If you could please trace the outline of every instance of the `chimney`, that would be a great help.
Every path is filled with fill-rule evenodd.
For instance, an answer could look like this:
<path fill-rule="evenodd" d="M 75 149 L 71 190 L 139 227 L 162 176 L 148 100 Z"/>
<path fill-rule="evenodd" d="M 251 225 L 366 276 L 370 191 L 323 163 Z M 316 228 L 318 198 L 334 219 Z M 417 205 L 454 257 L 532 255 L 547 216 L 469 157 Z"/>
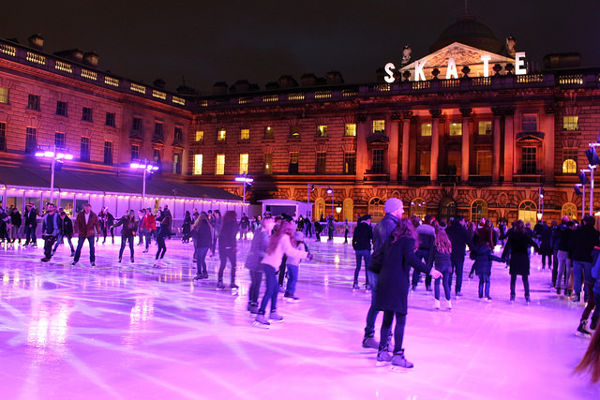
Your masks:
<path fill-rule="evenodd" d="M 247 80 L 239 80 L 234 83 L 230 89 L 229 89 L 231 93 L 241 93 L 248 92 L 250 85 L 249 81 Z"/>
<path fill-rule="evenodd" d="M 83 56 L 83 62 L 93 67 L 97 67 L 99 63 L 99 59 L 100 59 L 99 55 L 92 51 L 90 52 L 86 52 Z"/>
<path fill-rule="evenodd" d="M 44 46 L 44 38 L 39 34 L 33 34 L 35 35 L 31 35 L 28 39 L 28 43 L 30 47 L 40 50 L 42 50 Z"/>
<path fill-rule="evenodd" d="M 307 73 L 302 75 L 300 80 L 302 86 L 315 86 L 317 83 L 317 77 L 312 73 Z"/>

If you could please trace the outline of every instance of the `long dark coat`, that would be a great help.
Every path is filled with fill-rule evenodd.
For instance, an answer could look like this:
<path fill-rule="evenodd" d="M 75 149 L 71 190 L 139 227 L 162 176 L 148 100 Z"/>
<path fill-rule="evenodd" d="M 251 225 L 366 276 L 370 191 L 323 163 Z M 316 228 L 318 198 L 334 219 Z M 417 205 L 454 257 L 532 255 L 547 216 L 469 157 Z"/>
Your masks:
<path fill-rule="evenodd" d="M 529 247 L 533 246 L 536 250 L 539 250 L 537 245 L 526 232 L 519 232 L 513 231 L 513 233 L 508 236 L 508 240 L 503 252 L 502 257 L 503 259 L 507 259 L 508 252 L 510 252 L 510 275 L 519 275 L 528 276 L 530 273 L 530 266 Z"/>
<path fill-rule="evenodd" d="M 384 246 L 384 253 L 381 271 L 380 270 L 374 305 L 377 310 L 390 311 L 407 314 L 407 300 L 410 286 L 409 275 L 411 266 L 422 272 L 429 273 L 431 268 L 422 263 L 415 254 L 415 240 L 410 238 L 402 238 L 394 243 L 388 241 Z"/>

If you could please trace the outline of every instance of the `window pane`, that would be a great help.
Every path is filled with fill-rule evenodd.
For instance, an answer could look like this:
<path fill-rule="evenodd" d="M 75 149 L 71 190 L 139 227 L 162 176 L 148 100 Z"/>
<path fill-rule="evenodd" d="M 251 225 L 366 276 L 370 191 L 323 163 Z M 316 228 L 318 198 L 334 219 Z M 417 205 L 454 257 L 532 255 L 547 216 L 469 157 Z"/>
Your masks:
<path fill-rule="evenodd" d="M 425 136 L 424 137 L 428 136 L 432 136 L 432 124 L 430 123 L 425 123 L 421 125 L 421 136 Z"/>
<path fill-rule="evenodd" d="M 372 132 L 375 133 L 385 133 L 385 120 L 373 120 L 372 128 Z"/>
<path fill-rule="evenodd" d="M 205 132 L 201 130 L 197 130 L 195 133 L 195 141 L 202 141 L 203 139 L 204 133 Z"/>
<path fill-rule="evenodd" d="M 104 145 L 104 164 L 108 165 L 112 165 L 113 164 L 112 147 L 112 143 L 110 142 L 105 142 Z"/>
<path fill-rule="evenodd" d="M 297 152 L 291 152 L 290 154 L 289 171 L 287 171 L 291 174 L 296 174 L 298 173 L 299 159 L 299 153 Z"/>
<path fill-rule="evenodd" d="M 265 174 L 272 174 L 272 168 L 273 170 L 272 161 L 272 153 L 266 153 L 264 158 L 265 158 L 264 166 Z"/>
<path fill-rule="evenodd" d="M 537 147 L 522 147 L 522 174 L 537 174 L 537 162 L 536 164 L 537 158 Z"/>
<path fill-rule="evenodd" d="M 9 89 L 4 87 L 0 87 L 0 103 L 4 104 L 8 104 L 9 98 Z"/>
<path fill-rule="evenodd" d="M 449 136 L 461 136 L 462 134 L 462 123 L 451 123 L 450 125 Z"/>
<path fill-rule="evenodd" d="M 326 169 L 326 152 L 320 152 L 316 153 L 316 167 L 315 169 L 316 173 L 325 173 Z"/>
<path fill-rule="evenodd" d="M 430 173 L 430 152 L 428 151 L 421 151 L 419 154 L 419 175 L 429 175 Z"/>
<path fill-rule="evenodd" d="M 194 169 L 193 174 L 196 175 L 202 175 L 203 159 L 203 154 L 195 154 L 194 157 Z"/>
<path fill-rule="evenodd" d="M 535 114 L 523 114 L 522 119 L 522 130 L 525 131 L 531 132 L 533 131 L 537 131 L 537 115 Z"/>
<path fill-rule="evenodd" d="M 477 175 L 489 176 L 492 175 L 492 151 L 477 151 Z"/>
<path fill-rule="evenodd" d="M 226 138 L 226 130 L 224 129 L 219 129 L 217 133 L 217 140 L 220 141 L 224 141 Z"/>
<path fill-rule="evenodd" d="M 354 137 L 356 136 L 356 125 L 355 123 L 351 123 L 349 124 L 345 124 L 345 136 L 349 136 Z"/>
<path fill-rule="evenodd" d="M 478 134 L 481 135 L 488 135 L 492 134 L 492 121 L 480 121 L 478 125 Z"/>
<path fill-rule="evenodd" d="M 344 174 L 350 174 L 352 175 L 356 173 L 356 153 L 352 152 L 349 152 L 344 154 Z"/>
<path fill-rule="evenodd" d="M 274 130 L 272 127 L 268 126 L 265 129 L 265 133 L 264 137 L 267 139 L 273 139 L 274 137 Z"/>
<path fill-rule="evenodd" d="M 327 125 L 318 125 L 317 128 L 317 136 L 320 137 L 326 137 L 327 135 Z"/>
<path fill-rule="evenodd" d="M 376 149 L 372 151 L 372 164 L 371 173 L 377 174 L 381 174 L 384 173 L 384 154 L 385 156 L 384 150 L 380 149 Z"/>
<path fill-rule="evenodd" d="M 250 129 L 244 128 L 245 129 L 241 129 L 240 134 L 240 139 L 243 140 L 249 140 L 250 138 Z"/>
<path fill-rule="evenodd" d="M 223 154 L 218 154 L 216 160 L 216 170 L 215 174 L 218 175 L 224 175 L 225 163 L 225 155 Z"/>
<path fill-rule="evenodd" d="M 448 165 L 447 174 L 450 175 L 460 175 L 461 173 L 461 153 L 457 151 L 451 151 L 449 152 L 448 153 Z"/>
<path fill-rule="evenodd" d="M 574 131 L 579 130 L 578 123 L 578 116 L 564 116 L 563 119 L 563 129 L 569 131 Z"/>
<path fill-rule="evenodd" d="M 240 154 L 240 174 L 247 174 L 248 172 L 248 168 L 249 154 L 245 153 L 247 154 Z"/>

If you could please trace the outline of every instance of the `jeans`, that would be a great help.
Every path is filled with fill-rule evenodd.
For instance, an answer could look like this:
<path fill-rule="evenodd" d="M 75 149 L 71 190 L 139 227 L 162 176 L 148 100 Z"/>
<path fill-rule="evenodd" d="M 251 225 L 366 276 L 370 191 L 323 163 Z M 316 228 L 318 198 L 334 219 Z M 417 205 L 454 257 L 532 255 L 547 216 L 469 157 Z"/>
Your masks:
<path fill-rule="evenodd" d="M 127 242 L 129 243 L 130 255 L 131 260 L 135 259 L 134 258 L 134 247 L 133 243 L 134 239 L 133 236 L 122 236 L 121 244 L 119 254 L 119 260 L 121 260 L 123 255 L 124 250 Z"/>
<path fill-rule="evenodd" d="M 258 306 L 258 301 L 263 272 L 260 268 L 255 270 L 250 270 L 250 275 L 251 283 L 249 289 L 249 304 Z"/>
<path fill-rule="evenodd" d="M 427 259 L 429 255 L 429 249 L 418 249 L 415 254 L 418 258 L 424 260 L 425 263 L 427 263 Z M 420 275 L 421 274 L 418 270 L 414 269 L 413 268 L 412 283 L 412 288 L 416 288 L 419 281 Z M 431 279 L 432 281 L 431 275 L 427 274 L 426 276 L 425 283 L 427 289 L 430 289 L 431 285 Z"/>
<path fill-rule="evenodd" d="M 196 255 L 197 275 L 207 275 L 207 271 L 206 258 L 209 248 L 210 247 L 199 247 L 201 248 L 197 248 L 195 255 Z"/>
<path fill-rule="evenodd" d="M 13 242 L 18 239 L 19 243 L 20 242 L 20 238 L 19 233 L 20 226 L 11 225 L 10 230 L 10 236 L 11 242 Z"/>
<path fill-rule="evenodd" d="M 434 286 L 434 291 L 435 299 L 439 300 L 440 298 L 440 283 L 444 284 L 443 285 L 445 297 L 446 300 L 450 300 L 450 291 L 451 293 L 450 284 L 450 275 L 451 275 L 450 271 L 446 271 L 442 272 L 442 276 L 443 277 L 435 279 Z"/>
<path fill-rule="evenodd" d="M 223 276 L 227 261 L 229 259 L 231 266 L 231 284 L 235 284 L 236 266 L 236 249 L 232 247 L 232 248 L 219 248 L 220 263 L 220 267 L 218 273 L 218 281 L 221 282 L 223 281 Z"/>
<path fill-rule="evenodd" d="M 484 288 L 485 290 L 485 296 L 486 298 L 490 298 L 490 285 L 491 281 L 490 278 L 490 274 L 483 274 L 479 276 L 479 291 L 478 289 L 479 298 L 483 298 L 484 294 Z"/>
<path fill-rule="evenodd" d="M 295 265 L 287 264 L 288 276 L 287 286 L 286 288 L 285 295 L 288 296 L 294 296 L 296 288 L 296 286 L 298 278 L 298 273 L 299 267 Z"/>
<path fill-rule="evenodd" d="M 570 263 L 568 257 L 568 251 L 559 250 L 557 251 L 558 265 L 558 270 L 557 275 L 556 286 L 559 290 L 561 288 L 563 283 L 565 283 L 565 288 L 567 287 L 569 275 L 570 275 Z M 562 279 L 564 275 L 564 280 Z"/>
<path fill-rule="evenodd" d="M 356 250 L 355 253 L 356 262 L 356 266 L 354 274 L 354 283 L 358 284 L 358 279 L 361 267 L 361 263 L 364 258 L 365 268 L 366 283 L 369 284 L 368 268 L 370 261 L 371 254 L 370 250 Z"/>
<path fill-rule="evenodd" d="M 45 236 L 44 239 L 44 255 L 46 259 L 50 259 L 52 255 L 52 247 L 54 244 L 57 238 L 56 236 Z"/>
<path fill-rule="evenodd" d="M 282 261 L 279 267 L 278 282 L 279 286 L 282 287 L 284 282 L 286 271 L 287 257 L 288 256 L 284 254 Z"/>
<path fill-rule="evenodd" d="M 557 257 L 558 250 L 554 250 L 553 253 L 552 272 L 552 283 L 553 287 L 556 287 L 557 282 L 558 266 L 558 255 Z"/>
<path fill-rule="evenodd" d="M 34 225 L 31 227 L 27 225 L 26 225 L 24 229 L 25 237 L 26 238 L 25 245 L 29 244 L 30 243 L 35 245 L 37 240 L 36 235 L 36 226 Z"/>
<path fill-rule="evenodd" d="M 395 315 L 396 319 L 396 325 L 394 331 L 394 354 L 401 353 L 403 350 L 402 346 L 405 326 L 406 322 L 406 314 L 389 311 L 384 311 L 383 320 L 380 333 L 381 342 L 379 348 L 381 350 L 386 349 L 389 341 L 389 337 L 391 333 L 391 325 Z"/>
<path fill-rule="evenodd" d="M 529 300 L 530 294 L 530 288 L 529 284 L 528 277 L 527 275 L 522 275 L 522 279 L 525 293 L 525 298 Z M 514 298 L 516 294 L 515 288 L 516 284 L 517 276 L 516 274 L 511 274 L 511 280 L 510 284 L 511 294 L 511 298 Z"/>
<path fill-rule="evenodd" d="M 552 268 L 552 255 L 548 255 L 544 254 L 543 256 L 542 254 L 542 269 L 545 269 L 546 262 L 546 258 L 548 262 L 548 267 L 551 268 Z"/>
<path fill-rule="evenodd" d="M 165 237 L 158 235 L 157 235 L 156 239 L 158 247 L 157 253 L 156 254 L 155 259 L 160 259 L 164 258 L 166 251 Z"/>
<path fill-rule="evenodd" d="M 151 242 L 152 235 L 152 231 L 145 231 L 144 235 L 145 237 L 145 246 L 146 252 L 149 248 L 149 246 Z"/>
<path fill-rule="evenodd" d="M 95 253 L 94 240 L 94 236 L 89 236 L 91 237 L 79 237 L 77 247 L 75 252 L 74 261 L 74 262 L 78 262 L 80 258 L 82 248 L 86 240 L 88 240 L 89 245 L 90 249 L 90 262 L 94 263 L 95 261 Z"/>
<path fill-rule="evenodd" d="M 143 245 L 144 243 L 145 234 L 145 230 L 140 229 L 139 231 L 138 244 L 139 245 Z"/>
<path fill-rule="evenodd" d="M 464 266 L 464 258 L 462 259 L 451 259 L 452 270 L 456 276 L 455 293 L 460 293 L 462 289 L 463 274 Z M 451 272 L 449 279 L 449 286 L 452 287 L 452 279 L 453 275 Z"/>
<path fill-rule="evenodd" d="M 277 272 L 273 267 L 267 264 L 260 264 L 262 265 L 258 268 L 262 268 L 264 272 L 266 281 L 266 288 L 263 299 L 262 299 L 258 313 L 259 314 L 264 315 L 267 306 L 270 300 L 271 302 L 271 313 L 276 312 L 278 291 Z"/>
<path fill-rule="evenodd" d="M 577 261 L 573 260 L 574 285 L 574 291 L 576 295 L 580 295 L 582 287 L 582 276 L 585 282 L 593 282 L 593 278 L 591 276 L 591 268 L 592 266 L 591 262 Z"/>
<path fill-rule="evenodd" d="M 594 284 L 592 283 L 586 282 L 584 288 L 584 289 L 587 295 L 588 293 L 588 298 L 585 309 L 584 310 L 582 314 L 581 320 L 587 320 L 592 311 L 596 308 L 595 297 L 593 292 L 593 288 Z"/>
<path fill-rule="evenodd" d="M 57 248 L 59 245 L 64 243 L 65 236 L 70 247 L 72 254 L 75 250 L 71 240 L 71 237 L 60 234 L 58 237 L 57 242 L 56 242 L 52 251 L 55 252 Z"/>
<path fill-rule="evenodd" d="M 367 314 L 366 321 L 365 333 L 365 337 L 371 337 L 374 335 L 376 318 L 379 311 L 375 309 L 374 305 L 377 288 L 378 278 L 378 274 L 371 271 L 367 270 L 368 281 L 371 289 L 371 304 Z"/>

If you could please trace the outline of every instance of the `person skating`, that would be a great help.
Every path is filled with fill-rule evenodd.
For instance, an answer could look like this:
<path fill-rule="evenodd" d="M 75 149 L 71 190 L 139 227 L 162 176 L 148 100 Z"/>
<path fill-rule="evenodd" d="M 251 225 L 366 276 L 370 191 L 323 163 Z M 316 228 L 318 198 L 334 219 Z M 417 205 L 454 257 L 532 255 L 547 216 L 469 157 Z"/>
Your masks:
<path fill-rule="evenodd" d="M 66 238 L 71 250 L 71 257 L 73 257 L 75 253 L 74 247 L 72 243 L 73 231 L 73 224 L 71 220 L 66 213 L 67 212 L 62 211 L 59 215 L 60 219 L 59 220 L 60 229 L 60 233 L 57 241 L 53 248 L 52 253 L 53 254 L 55 253 L 59 245 L 64 243 L 64 238 Z"/>
<path fill-rule="evenodd" d="M 163 259 L 167 249 L 165 239 L 171 235 L 170 228 L 172 220 L 171 214 L 169 210 L 167 205 L 165 205 L 156 219 L 156 221 L 160 222 L 156 238 L 157 246 L 157 252 L 155 256 L 155 262 L 154 267 L 159 267 Z"/>
<path fill-rule="evenodd" d="M 291 301 L 299 301 L 299 298 L 295 294 L 297 282 L 298 280 L 299 266 L 301 259 L 296 257 L 288 256 L 286 262 L 287 271 L 288 277 L 287 283 L 284 295 L 284 299 Z M 294 239 L 296 243 L 296 250 L 302 250 L 308 253 L 307 259 L 311 260 L 312 255 L 304 241 L 305 238 L 303 233 L 300 231 L 296 231 L 294 234 Z"/>
<path fill-rule="evenodd" d="M 269 323 L 269 319 L 275 321 L 280 321 L 284 318 L 277 313 L 277 298 L 278 294 L 277 269 L 280 265 L 284 254 L 288 256 L 300 259 L 305 259 L 308 255 L 307 251 L 297 250 L 294 245 L 293 235 L 295 230 L 295 226 L 292 222 L 282 221 L 280 226 L 270 238 L 265 257 L 261 260 L 261 267 L 265 275 L 266 283 L 266 290 L 260 305 L 257 316 L 255 321 L 257 326 L 268 327 Z M 268 319 L 265 315 L 266 309 L 270 302 L 270 314 Z"/>
<path fill-rule="evenodd" d="M 484 298 L 488 301 L 492 300 L 490 293 L 491 279 L 492 261 L 505 262 L 505 260 L 494 255 L 491 248 L 484 242 L 479 242 L 479 244 L 473 246 L 471 250 L 470 256 L 474 261 L 475 272 L 479 279 L 479 285 L 478 290 L 479 300 Z"/>
<path fill-rule="evenodd" d="M 381 339 L 378 350 L 377 362 L 387 362 L 391 361 L 393 365 L 405 368 L 413 368 L 413 364 L 405 358 L 405 351 L 403 347 L 403 339 L 406 320 L 409 285 L 410 268 L 427 273 L 435 279 L 441 278 L 442 274 L 434 268 L 426 266 L 415 253 L 415 232 L 412 224 L 408 219 L 402 218 L 398 223 L 391 235 L 380 249 L 382 251 L 381 264 L 377 265 L 378 257 L 374 253 L 371 268 L 376 271 L 380 268 L 374 305 L 377 310 L 384 312 L 380 335 Z M 389 352 L 389 343 L 392 324 L 395 317 L 396 323 L 394 331 L 394 346 L 393 357 Z"/>
<path fill-rule="evenodd" d="M 240 239 L 243 240 L 247 240 L 247 236 L 250 225 L 250 222 L 248 218 L 244 212 L 240 220 Z"/>
<path fill-rule="evenodd" d="M 20 230 L 22 223 L 22 218 L 20 213 L 16 207 L 12 209 L 10 215 L 10 225 L 11 223 L 10 236 L 11 242 L 13 245 L 16 240 L 19 245 L 21 241 L 20 234 Z"/>
<path fill-rule="evenodd" d="M 58 214 L 56 213 L 55 204 L 49 203 L 46 207 L 46 213 L 43 218 L 42 223 L 42 236 L 44 240 L 44 257 L 40 260 L 43 262 L 47 262 L 51 259 L 52 255 L 52 248 L 60 233 L 60 227 Z"/>
<path fill-rule="evenodd" d="M 371 225 L 371 216 L 367 214 L 359 219 L 356 227 L 354 230 L 352 237 L 352 244 L 355 254 L 356 265 L 354 273 L 353 289 L 359 289 L 359 285 L 358 280 L 362 262 L 364 259 L 365 271 L 365 286 L 369 286 L 368 272 L 368 268 L 370 261 L 373 236 L 373 231 Z"/>
<path fill-rule="evenodd" d="M 184 243 L 189 243 L 191 229 L 192 223 L 192 219 L 191 215 L 189 211 L 186 211 L 182 227 L 182 236 L 183 234 L 182 241 Z"/>
<path fill-rule="evenodd" d="M 600 245 L 600 233 L 594 228 L 595 219 L 592 215 L 584 217 L 582 225 L 573 232 L 571 239 L 572 259 L 573 265 L 574 287 L 574 293 L 573 302 L 579 302 L 583 282 L 589 283 L 584 287 L 587 290 L 584 292 L 586 296 L 590 294 L 588 290 L 591 280 L 592 252 L 595 246 Z"/>
<path fill-rule="evenodd" d="M 203 279 L 207 279 L 208 275 L 206 262 L 206 258 L 208 251 L 212 245 L 213 229 L 208 220 L 208 215 L 203 211 L 195 221 L 191 231 L 194 247 L 194 255 L 197 268 L 197 272 L 195 280 Z"/>
<path fill-rule="evenodd" d="M 223 275 L 227 264 L 227 260 L 229 260 L 231 267 L 231 288 L 235 289 L 239 287 L 235 284 L 237 252 L 236 245 L 236 238 L 239 228 L 235 211 L 227 211 L 222 220 L 222 226 L 218 240 L 219 247 L 220 267 L 218 273 L 218 279 L 217 288 L 224 288 L 223 279 Z"/>
<path fill-rule="evenodd" d="M 440 309 L 440 283 L 442 283 L 447 307 L 448 309 L 452 309 L 452 305 L 450 295 L 450 278 L 452 265 L 451 261 L 452 245 L 445 231 L 436 224 L 435 240 L 431 249 L 428 258 L 427 267 L 429 268 L 433 267 L 442 274 L 442 277 L 434 279 L 434 309 Z"/>
<path fill-rule="evenodd" d="M 275 225 L 274 219 L 271 217 L 266 217 L 261 221 L 260 228 L 256 229 L 250 246 L 245 265 L 249 271 L 251 283 L 249 289 L 248 311 L 249 311 L 253 314 L 258 314 L 258 302 L 263 270 L 260 268 L 262 260 L 266 254 L 271 234 Z"/>
<path fill-rule="evenodd" d="M 335 228 L 334 221 L 334 217 L 329 215 L 327 224 L 328 232 L 328 241 L 333 241 Z"/>
<path fill-rule="evenodd" d="M 545 270 L 546 265 L 546 261 L 547 261 L 549 269 L 552 269 L 552 257 L 553 253 L 552 244 L 552 232 L 550 228 L 544 221 L 540 221 L 539 223 L 535 225 L 534 230 L 535 235 L 539 243 L 539 253 L 542 259 L 542 265 L 541 269 Z"/>
<path fill-rule="evenodd" d="M 524 288 L 526 302 L 530 303 L 530 287 L 528 278 L 530 273 L 530 259 L 529 248 L 532 247 L 537 251 L 538 247 L 531 237 L 530 233 L 526 231 L 523 221 L 517 220 L 514 225 L 513 231 L 509 236 L 502 255 L 503 260 L 508 260 L 508 256 L 510 252 L 510 260 L 509 260 L 511 280 L 510 285 L 510 302 L 515 301 L 516 294 L 515 289 L 517 276 L 521 274 Z"/>
<path fill-rule="evenodd" d="M 156 223 L 155 217 L 152 213 L 152 211 L 149 207 L 145 212 L 145 216 L 142 222 L 144 234 L 145 234 L 145 248 L 143 253 L 147 253 L 149 249 L 151 243 L 152 237 L 157 228 Z"/>
<path fill-rule="evenodd" d="M 555 237 L 557 252 L 558 267 L 557 271 L 556 284 L 557 294 L 561 296 L 561 288 L 564 288 L 564 293 L 566 296 L 570 296 L 568 288 L 568 282 L 571 271 L 571 261 L 569 257 L 571 238 L 573 231 L 568 226 L 570 221 L 568 217 L 563 217 L 561 220 L 561 224 L 556 228 Z"/>
<path fill-rule="evenodd" d="M 211 249 L 211 257 L 215 256 L 217 242 L 220 235 L 221 230 L 222 226 L 222 218 L 221 214 L 219 210 L 215 210 L 213 214 L 213 216 L 212 223 L 214 232 L 213 241 Z M 210 217 L 209 220 L 210 222 Z"/>
<path fill-rule="evenodd" d="M 96 233 L 100 234 L 101 230 L 97 215 L 92 211 L 90 203 L 86 203 L 83 208 L 83 210 L 77 216 L 74 227 L 75 232 L 78 236 L 78 243 L 75 252 L 74 259 L 71 265 L 76 265 L 80 258 L 82 248 L 86 240 L 88 241 L 90 250 L 90 258 L 91 266 L 95 266 L 95 235 Z"/>
<path fill-rule="evenodd" d="M 134 261 L 134 237 L 138 229 L 138 221 L 135 216 L 135 210 L 129 210 L 128 214 L 121 217 L 115 224 L 111 225 L 110 229 L 122 226 L 121 233 L 121 244 L 119 252 L 119 257 L 118 262 L 121 263 L 124 250 L 127 243 L 129 244 L 130 254 L 130 260 L 132 264 Z"/>
<path fill-rule="evenodd" d="M 27 203 L 25 212 L 24 213 L 24 225 L 25 241 L 24 246 L 30 245 L 36 248 L 37 244 L 36 232 L 37 224 L 37 211 L 33 203 Z"/>
<path fill-rule="evenodd" d="M 435 230 L 432 225 L 435 219 L 432 215 L 426 215 L 423 224 L 416 228 L 417 241 L 418 245 L 417 256 L 426 263 L 435 239 Z M 420 271 L 414 270 L 412 277 L 412 291 L 416 290 L 420 277 Z M 426 275 L 425 282 L 426 290 L 431 292 L 431 277 Z"/>
<path fill-rule="evenodd" d="M 456 275 L 455 292 L 456 297 L 461 296 L 465 255 L 467 246 L 470 242 L 470 236 L 466 228 L 466 223 L 463 217 L 456 216 L 446 231 L 452 246 L 452 251 L 450 256 L 452 267 L 449 282 L 450 286 L 452 286 L 453 273 Z"/>
<path fill-rule="evenodd" d="M 142 209 L 138 211 L 138 236 L 139 234 L 138 242 L 138 246 L 140 246 L 144 245 L 144 240 L 146 237 L 146 232 L 144 228 L 144 221 L 146 217 L 146 213 L 147 214 L 145 209 Z"/>

